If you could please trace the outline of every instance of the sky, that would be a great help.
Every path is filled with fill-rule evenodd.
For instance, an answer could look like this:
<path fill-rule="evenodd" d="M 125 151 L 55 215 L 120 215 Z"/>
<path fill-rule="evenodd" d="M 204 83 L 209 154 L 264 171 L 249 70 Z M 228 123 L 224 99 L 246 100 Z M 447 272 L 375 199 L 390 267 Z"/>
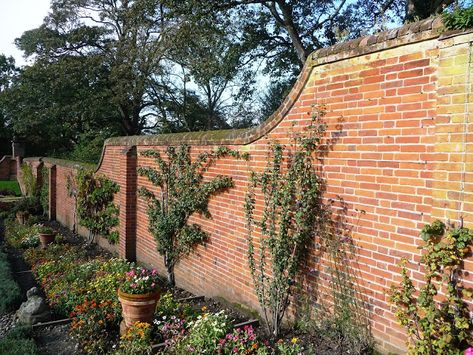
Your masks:
<path fill-rule="evenodd" d="M 27 63 L 22 56 L 22 52 L 18 50 L 14 44 L 14 40 L 22 35 L 26 31 L 37 27 L 41 25 L 44 17 L 47 15 L 50 5 L 50 0 L 0 0 L 0 54 L 14 57 L 17 65 L 23 65 Z"/>

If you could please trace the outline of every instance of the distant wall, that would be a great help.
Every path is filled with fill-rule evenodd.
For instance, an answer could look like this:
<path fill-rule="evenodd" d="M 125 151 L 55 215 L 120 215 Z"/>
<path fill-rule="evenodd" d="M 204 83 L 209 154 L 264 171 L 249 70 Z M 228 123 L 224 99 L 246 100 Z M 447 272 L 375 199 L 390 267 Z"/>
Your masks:
<path fill-rule="evenodd" d="M 195 293 L 221 297 L 258 309 L 246 258 L 246 230 L 243 204 L 250 170 L 262 170 L 266 164 L 268 143 L 274 141 L 289 143 L 289 137 L 308 127 L 314 106 L 325 106 L 331 149 L 323 163 L 323 174 L 327 181 L 326 198 L 344 202 L 347 207 L 347 225 L 356 246 L 356 258 L 352 262 L 356 270 L 361 296 L 367 307 L 373 333 L 381 350 L 403 353 L 405 349 L 405 332 L 397 323 L 388 302 L 387 291 L 392 283 L 399 281 L 399 263 L 402 257 L 408 258 L 414 279 L 420 280 L 419 232 L 423 225 L 437 218 L 458 222 L 462 216 L 467 226 L 473 226 L 473 124 L 470 115 L 471 105 L 472 33 L 440 33 L 440 20 L 427 20 L 373 36 L 369 36 L 317 51 L 310 56 L 292 91 L 276 113 L 262 125 L 252 129 L 153 136 L 110 138 L 105 144 L 103 156 L 97 172 L 106 175 L 118 183 L 121 188 L 116 200 L 120 207 L 120 256 L 154 265 L 164 271 L 161 258 L 157 255 L 153 238 L 149 232 L 145 201 L 137 196 L 137 189 L 142 186 L 152 187 L 146 179 L 137 176 L 136 167 L 154 165 L 153 161 L 139 154 L 146 149 L 164 150 L 167 145 L 191 144 L 193 155 L 222 145 L 251 154 L 249 162 L 223 158 L 207 173 L 208 177 L 221 174 L 233 177 L 236 186 L 210 200 L 211 220 L 192 216 L 211 236 L 208 246 L 198 248 L 196 253 L 185 259 L 177 268 L 176 279 L 179 285 Z M 73 201 L 66 193 L 66 177 L 75 168 L 68 163 L 43 158 L 45 165 L 51 169 L 52 216 L 69 227 L 73 224 Z M 327 269 L 319 265 L 316 251 L 311 251 L 308 268 L 319 268 L 322 281 Z M 464 266 L 473 272 L 473 262 L 469 260 Z M 467 286 L 473 287 L 472 278 L 468 275 Z M 309 277 L 309 282 L 316 283 L 316 277 Z"/>

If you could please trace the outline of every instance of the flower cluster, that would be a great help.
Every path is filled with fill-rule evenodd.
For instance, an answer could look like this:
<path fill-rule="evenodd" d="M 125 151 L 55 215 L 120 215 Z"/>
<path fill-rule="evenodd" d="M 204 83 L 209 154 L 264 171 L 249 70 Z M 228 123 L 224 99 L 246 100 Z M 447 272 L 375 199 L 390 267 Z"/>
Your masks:
<path fill-rule="evenodd" d="M 240 328 L 233 330 L 233 332 L 225 334 L 225 337 L 219 340 L 218 349 L 218 354 L 266 354 L 269 343 L 263 344 L 258 340 L 253 328 L 250 326 L 246 326 L 242 329 Z"/>
<path fill-rule="evenodd" d="M 120 288 L 121 292 L 132 294 L 143 294 L 155 292 L 158 290 L 158 287 L 160 280 L 156 269 L 150 270 L 140 267 L 133 267 L 130 271 L 126 272 L 124 281 Z"/>
<path fill-rule="evenodd" d="M 155 320 L 154 322 L 165 344 L 167 349 L 171 348 L 177 344 L 181 339 L 187 335 L 187 330 L 188 324 L 185 319 L 182 319 L 175 316 L 171 316 L 168 320 L 165 315 L 161 321 Z"/>

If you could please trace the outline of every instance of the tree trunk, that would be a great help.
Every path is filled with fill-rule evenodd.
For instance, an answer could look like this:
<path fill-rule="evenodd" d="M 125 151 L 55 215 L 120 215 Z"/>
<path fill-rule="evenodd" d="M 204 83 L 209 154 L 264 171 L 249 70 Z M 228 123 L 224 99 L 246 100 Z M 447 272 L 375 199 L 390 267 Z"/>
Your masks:
<path fill-rule="evenodd" d="M 167 274 L 167 278 L 169 286 L 174 287 L 175 287 L 175 281 L 174 266 L 169 260 L 167 256 L 165 256 L 164 259 L 164 263 L 166 268 Z"/>

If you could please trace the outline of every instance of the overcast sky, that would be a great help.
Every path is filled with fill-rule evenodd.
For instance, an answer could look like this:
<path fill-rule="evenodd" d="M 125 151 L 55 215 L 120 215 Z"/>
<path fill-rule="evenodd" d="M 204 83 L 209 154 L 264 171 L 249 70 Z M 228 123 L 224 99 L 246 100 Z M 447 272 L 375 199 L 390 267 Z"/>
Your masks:
<path fill-rule="evenodd" d="M 14 57 L 17 65 L 22 65 L 26 63 L 22 56 L 22 52 L 16 49 L 14 42 L 15 38 L 20 37 L 24 31 L 32 29 L 41 25 L 43 19 L 48 13 L 50 4 L 50 0 L 0 0 L 0 53 Z"/>

